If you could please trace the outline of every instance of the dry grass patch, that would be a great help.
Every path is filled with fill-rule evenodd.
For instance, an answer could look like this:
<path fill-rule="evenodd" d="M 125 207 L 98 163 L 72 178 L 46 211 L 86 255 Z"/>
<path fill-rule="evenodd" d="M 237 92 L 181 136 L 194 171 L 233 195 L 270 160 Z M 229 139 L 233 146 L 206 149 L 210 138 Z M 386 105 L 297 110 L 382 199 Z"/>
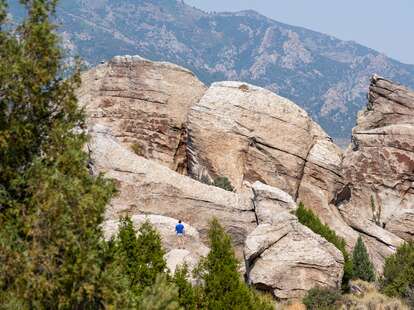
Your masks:
<path fill-rule="evenodd" d="M 352 281 L 352 285 L 359 288 L 361 292 L 357 293 L 344 295 L 342 298 L 341 307 L 342 310 L 408 310 L 411 309 L 400 300 L 396 298 L 391 298 L 387 296 L 380 293 L 375 285 L 375 284 L 368 283 L 360 280 Z"/>

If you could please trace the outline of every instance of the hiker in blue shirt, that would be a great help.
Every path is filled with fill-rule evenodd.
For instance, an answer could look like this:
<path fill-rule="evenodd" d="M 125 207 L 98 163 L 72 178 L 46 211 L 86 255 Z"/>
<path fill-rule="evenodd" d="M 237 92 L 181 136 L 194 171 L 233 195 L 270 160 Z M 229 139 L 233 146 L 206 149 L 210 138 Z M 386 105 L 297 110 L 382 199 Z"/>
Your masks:
<path fill-rule="evenodd" d="M 180 248 L 184 248 L 184 241 L 185 229 L 184 225 L 183 225 L 181 220 L 179 220 L 175 227 L 176 234 L 178 239 L 178 247 Z"/>

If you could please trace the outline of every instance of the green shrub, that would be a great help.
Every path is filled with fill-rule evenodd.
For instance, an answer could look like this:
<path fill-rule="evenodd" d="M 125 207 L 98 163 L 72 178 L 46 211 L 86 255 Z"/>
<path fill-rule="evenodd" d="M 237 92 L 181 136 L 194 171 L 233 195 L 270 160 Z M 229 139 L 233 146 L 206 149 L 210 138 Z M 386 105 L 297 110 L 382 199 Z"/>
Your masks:
<path fill-rule="evenodd" d="M 382 291 L 387 295 L 393 297 L 400 297 L 404 299 L 414 308 L 414 242 L 409 242 L 404 244 L 397 249 L 396 253 L 388 257 L 385 261 L 383 277 L 380 282 Z"/>
<path fill-rule="evenodd" d="M 73 68 L 73 72 L 66 66 L 59 36 L 53 21 L 58 20 L 54 14 L 57 1 L 47 0 L 13 1 L 22 5 L 24 20 L 11 26 L 8 16 L 6 1 L 0 1 L 0 202 L 0 308 L 15 309 L 71 309 L 128 308 L 123 278 L 114 268 L 108 268 L 101 226 L 104 219 L 104 212 L 115 191 L 112 183 L 100 176 L 91 176 L 87 169 L 89 157 L 83 150 L 88 136 L 80 129 L 86 122 L 82 109 L 78 107 L 76 91 L 80 84 L 80 67 Z"/>
<path fill-rule="evenodd" d="M 219 177 L 215 179 L 213 185 L 217 187 L 221 188 L 227 191 L 233 191 L 234 189 L 229 180 L 227 177 Z"/>
<path fill-rule="evenodd" d="M 341 297 L 340 291 L 320 288 L 312 288 L 303 299 L 303 303 L 306 305 L 307 309 L 314 310 L 332 310 L 337 309 L 337 303 Z"/>
<path fill-rule="evenodd" d="M 353 278 L 357 278 L 369 282 L 375 282 L 375 274 L 373 266 L 368 255 L 367 250 L 361 237 L 359 237 L 353 251 L 352 261 L 353 263 Z"/>
<path fill-rule="evenodd" d="M 169 282 L 165 274 L 159 274 L 156 279 L 153 285 L 146 287 L 143 293 L 142 299 L 138 308 L 142 310 L 181 310 L 184 309 L 180 307 L 178 300 L 178 288 L 173 284 Z"/>
<path fill-rule="evenodd" d="M 335 231 L 331 230 L 329 226 L 322 223 L 318 217 L 313 213 L 313 211 L 305 208 L 302 202 L 301 202 L 296 212 L 299 222 L 309 228 L 314 232 L 320 235 L 335 246 L 335 247 L 341 251 L 344 257 L 345 262 L 344 267 L 344 273 L 342 281 L 344 291 L 347 290 L 349 281 L 352 277 L 352 261 L 346 249 L 346 243 L 344 239 L 336 235 Z"/>
<path fill-rule="evenodd" d="M 145 154 L 144 148 L 137 143 L 135 143 L 131 145 L 131 148 L 136 155 L 141 156 L 143 157 Z"/>
<path fill-rule="evenodd" d="M 254 306 L 251 308 L 254 310 L 275 310 L 276 308 L 276 302 L 271 294 L 261 292 L 253 290 L 252 292 L 253 296 L 253 302 Z"/>

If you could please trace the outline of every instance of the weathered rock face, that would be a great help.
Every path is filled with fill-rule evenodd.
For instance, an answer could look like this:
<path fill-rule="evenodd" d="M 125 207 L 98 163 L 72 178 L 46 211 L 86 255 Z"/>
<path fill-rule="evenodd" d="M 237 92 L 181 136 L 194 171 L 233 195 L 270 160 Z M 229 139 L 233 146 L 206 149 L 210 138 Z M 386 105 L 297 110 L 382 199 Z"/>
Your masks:
<path fill-rule="evenodd" d="M 272 219 L 276 217 L 283 212 L 294 212 L 297 208 L 296 204 L 291 196 L 285 192 L 279 189 L 269 186 L 258 181 L 253 184 L 252 188 L 254 195 L 253 201 L 254 205 L 257 222 L 258 226 L 260 224 L 267 223 L 272 224 Z"/>
<path fill-rule="evenodd" d="M 304 202 L 306 207 L 314 209 L 324 222 L 332 227 L 352 245 L 356 240 L 358 235 L 344 223 L 335 206 L 330 205 L 336 192 L 343 184 L 341 172 L 342 152 L 323 131 L 305 112 L 292 102 L 261 88 L 238 82 L 223 82 L 213 84 L 198 103 L 192 107 L 189 117 L 189 140 L 188 144 L 189 162 L 189 172 L 193 177 L 214 179 L 219 176 L 227 176 L 236 189 L 241 190 L 247 184 L 259 181 L 286 191 L 296 200 Z"/>
<path fill-rule="evenodd" d="M 116 219 L 123 215 L 148 214 L 156 214 L 182 220 L 197 228 L 201 235 L 202 240 L 206 241 L 206 232 L 209 221 L 214 216 L 218 218 L 232 237 L 237 248 L 241 249 L 247 234 L 255 228 L 256 222 L 250 193 L 238 194 L 226 191 L 216 187 L 206 185 L 179 174 L 157 163 L 136 155 L 118 142 L 107 127 L 95 125 L 91 132 L 91 140 L 89 146 L 90 153 L 94 163 L 94 169 L 100 172 L 104 172 L 107 177 L 114 179 L 118 183 L 119 195 L 113 199 L 106 212 L 106 219 Z M 175 223 L 170 228 L 173 232 Z"/>
<path fill-rule="evenodd" d="M 79 92 L 79 100 L 81 105 L 85 106 L 89 122 L 103 124 L 112 129 L 113 133 L 123 144 L 134 148 L 136 153 L 149 159 L 155 160 L 173 170 L 182 173 L 186 173 L 186 131 L 185 124 L 190 107 L 200 99 L 205 90 L 205 86 L 189 71 L 181 67 L 167 63 L 148 61 L 138 56 L 118 56 L 106 63 L 98 66 L 82 75 L 83 85 Z"/>
<path fill-rule="evenodd" d="M 189 117 L 189 168 L 191 175 L 196 177 L 207 176 L 213 179 L 219 176 L 227 176 L 236 189 L 241 189 L 245 181 L 252 183 L 258 180 L 286 191 L 296 197 L 303 170 L 304 164 L 310 150 L 317 139 L 326 137 L 325 133 L 311 120 L 305 112 L 293 103 L 264 89 L 239 82 L 222 82 L 213 84 L 198 103 L 192 107 Z"/>
<path fill-rule="evenodd" d="M 261 211 L 257 214 L 267 214 L 266 218 L 258 216 L 259 224 L 255 230 L 249 234 L 246 241 L 244 251 L 246 262 L 246 272 L 249 281 L 258 288 L 272 292 L 278 299 L 295 299 L 303 297 L 307 291 L 317 285 L 329 288 L 339 288 L 341 283 L 344 261 L 341 252 L 324 239 L 299 223 L 297 218 L 289 212 L 296 209 L 292 198 L 289 199 L 289 195 L 256 182 L 253 187 L 256 195 L 256 210 L 266 210 L 267 212 Z"/>
<path fill-rule="evenodd" d="M 96 124 L 90 131 L 92 138 L 89 145 L 89 149 L 94 165 L 93 170 L 106 173 L 107 177 L 113 178 L 117 183 L 120 192 L 107 209 L 104 229 L 107 239 L 118 230 L 118 217 L 127 214 L 131 215 L 134 223 L 137 227 L 147 218 L 160 232 L 167 252 L 166 257 L 168 267 L 173 271 L 179 265 L 186 262 L 191 268 L 196 265 L 200 257 L 207 254 L 205 232 L 209 219 L 216 215 L 233 238 L 240 258 L 243 246 L 248 263 L 247 273 L 251 281 L 260 288 L 271 287 L 278 298 L 291 298 L 302 296 L 306 289 L 313 287 L 317 283 L 322 283 L 328 287 L 337 287 L 342 275 L 341 271 L 342 254 L 326 241 L 298 223 L 296 217 L 290 214 L 296 207 L 294 200 L 287 193 L 259 182 L 253 183 L 252 190 L 239 193 L 228 192 L 221 189 L 206 185 L 179 174 L 161 165 L 138 156 L 120 144 L 106 127 Z M 183 219 L 187 228 L 187 237 L 185 241 L 185 249 L 178 249 L 173 229 L 178 219 Z M 283 280 L 284 286 L 275 287 L 278 280 Z M 275 236 L 281 235 L 280 242 L 273 242 Z M 257 242 L 263 246 L 255 246 Z M 285 251 L 286 255 L 279 255 Z"/>
<path fill-rule="evenodd" d="M 357 124 L 353 131 L 353 143 L 347 150 L 343 163 L 344 187 L 342 198 L 337 201 L 341 213 L 351 227 L 362 233 L 370 246 L 369 250 L 374 258 L 377 268 L 381 269 L 384 257 L 392 253 L 402 241 L 400 238 L 411 239 L 414 231 L 413 221 L 414 203 L 414 93 L 404 88 L 382 78 L 374 76 L 371 83 L 369 95 L 369 101 L 366 111 L 360 112 Z M 371 196 L 374 203 L 374 210 L 371 204 Z"/>
<path fill-rule="evenodd" d="M 304 202 L 306 207 L 311 209 L 327 224 L 339 235 L 347 241 L 347 247 L 350 251 L 358 237 L 357 233 L 345 223 L 336 207 L 333 203 L 336 198 L 335 193 L 344 186 L 341 168 L 343 158 L 342 151 L 336 145 L 325 139 L 317 141 L 310 151 L 305 165 L 302 179 L 299 188 L 299 193 L 297 201 Z"/>
<path fill-rule="evenodd" d="M 167 253 L 166 257 L 170 270 L 185 261 L 191 268 L 208 250 L 205 245 L 208 221 L 216 216 L 233 239 L 238 257 L 246 259 L 246 273 L 250 281 L 259 288 L 270 290 L 280 299 L 299 298 L 313 286 L 339 287 L 342 276 L 343 256 L 335 247 L 299 223 L 293 212 L 300 200 L 341 236 L 346 239 L 349 251 L 361 233 L 377 271 L 381 271 L 385 257 L 393 253 L 400 244 L 414 236 L 414 93 L 376 76 L 371 84 L 368 109 L 359 116 L 358 125 L 353 132 L 353 145 L 344 154 L 306 113 L 291 102 L 261 88 L 238 82 L 215 83 L 208 90 L 187 70 L 170 64 L 149 62 L 138 57 L 117 57 L 83 75 L 84 85 L 78 95 L 89 116 L 88 125 L 92 139 L 89 145 L 93 173 L 103 172 L 117 183 L 119 194 L 107 208 L 104 228 L 107 233 L 116 231 L 119 217 L 129 214 L 138 226 L 147 216 L 161 233 Z M 227 176 L 235 187 L 235 192 L 229 192 L 200 182 L 184 175 L 186 171 L 195 179 L 211 181 L 220 176 Z M 178 218 L 186 222 L 188 238 L 184 249 L 176 249 L 174 227 Z M 376 209 L 371 210 L 371 195 Z"/>

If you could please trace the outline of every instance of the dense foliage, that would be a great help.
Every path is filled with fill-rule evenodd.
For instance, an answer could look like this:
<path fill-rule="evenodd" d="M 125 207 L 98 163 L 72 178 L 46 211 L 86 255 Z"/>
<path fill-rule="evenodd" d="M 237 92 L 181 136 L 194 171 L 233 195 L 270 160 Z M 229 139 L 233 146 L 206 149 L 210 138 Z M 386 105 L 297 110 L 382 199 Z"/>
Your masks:
<path fill-rule="evenodd" d="M 142 301 L 137 309 L 144 310 L 181 310 L 185 308 L 180 307 L 178 300 L 178 289 L 174 284 L 169 282 L 165 274 L 159 274 L 156 279 L 154 284 L 145 288 L 143 292 Z"/>
<path fill-rule="evenodd" d="M 303 299 L 303 303 L 306 305 L 307 309 L 318 310 L 333 310 L 337 309 L 337 302 L 341 297 L 340 291 L 317 288 L 312 288 Z"/>
<path fill-rule="evenodd" d="M 296 215 L 300 223 L 306 226 L 316 233 L 323 237 L 341 251 L 344 257 L 345 262 L 344 269 L 344 274 L 342 282 L 343 284 L 343 288 L 347 290 L 348 283 L 352 276 L 352 261 L 346 249 L 346 243 L 344 239 L 336 235 L 335 231 L 334 231 L 327 225 L 322 223 L 320 219 L 313 213 L 313 211 L 304 207 L 303 203 L 300 203 L 296 211 Z"/>
<path fill-rule="evenodd" d="M 404 298 L 410 306 L 414 307 L 414 242 L 409 242 L 402 245 L 397 249 L 396 253 L 388 257 L 385 261 L 383 278 L 381 280 L 382 291 L 388 296 Z"/>
<path fill-rule="evenodd" d="M 360 279 L 369 282 L 375 282 L 375 274 L 373 265 L 369 257 L 367 250 L 361 237 L 359 237 L 353 251 L 352 259 L 353 263 L 353 278 Z"/>
<path fill-rule="evenodd" d="M 62 55 L 58 46 L 59 41 L 49 20 L 57 1 L 47 0 L 21 0 L 28 13 L 27 18 L 13 29 L 7 24 L 5 1 L 0 1 L 0 188 L 0 299 L 4 308 L 32 309 L 71 309 L 102 308 L 112 306 L 125 307 L 128 300 L 124 295 L 123 281 L 117 272 L 117 268 L 106 261 L 107 254 L 100 227 L 103 217 L 104 208 L 115 191 L 110 181 L 89 175 L 87 167 L 89 157 L 82 151 L 88 137 L 81 131 L 84 121 L 84 115 L 77 105 L 75 90 L 80 84 L 79 69 L 61 79 L 66 69 L 62 64 Z"/>
<path fill-rule="evenodd" d="M 141 225 L 138 231 L 138 237 L 134 227 L 132 221 L 129 217 L 125 217 L 121 221 L 116 239 L 112 241 L 113 254 L 113 258 L 116 264 L 121 267 L 121 271 L 129 279 L 129 287 L 136 298 L 139 298 L 145 288 L 154 285 L 158 275 L 166 272 L 166 263 L 163 257 L 165 253 L 162 247 L 160 235 L 150 223 L 146 221 Z"/>
<path fill-rule="evenodd" d="M 196 291 L 193 287 L 189 280 L 189 274 L 187 264 L 182 266 L 178 266 L 174 274 L 173 281 L 178 288 L 179 298 L 179 303 L 182 308 L 186 310 L 192 310 L 197 309 L 197 300 Z"/>
<path fill-rule="evenodd" d="M 271 305 L 267 304 L 254 293 L 242 280 L 238 271 L 238 262 L 235 256 L 231 243 L 230 236 L 226 234 L 223 228 L 220 224 L 217 219 L 213 219 L 210 224 L 209 233 L 210 251 L 206 259 L 202 260 L 198 269 L 198 274 L 203 284 L 203 307 L 207 309 L 212 309 L 216 310 L 223 309 L 273 309 Z"/>

